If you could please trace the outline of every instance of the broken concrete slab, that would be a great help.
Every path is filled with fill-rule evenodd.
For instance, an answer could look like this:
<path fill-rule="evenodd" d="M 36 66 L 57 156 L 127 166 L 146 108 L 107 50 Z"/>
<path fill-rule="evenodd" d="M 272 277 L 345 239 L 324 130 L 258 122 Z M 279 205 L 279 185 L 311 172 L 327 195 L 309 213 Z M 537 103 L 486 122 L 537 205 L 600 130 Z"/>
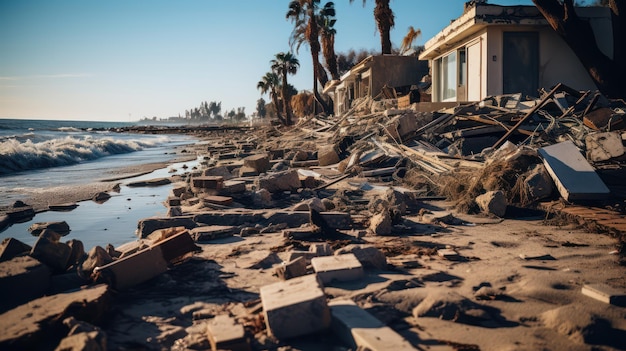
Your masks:
<path fill-rule="evenodd" d="M 339 299 L 328 302 L 332 317 L 331 328 L 334 334 L 347 344 L 354 349 L 361 349 L 375 351 L 394 350 L 417 350 L 407 340 L 369 313 L 359 307 L 351 300 Z"/>
<path fill-rule="evenodd" d="M 610 192 L 593 168 L 585 159 L 573 142 L 566 141 L 539 149 L 538 151 L 542 158 L 545 166 L 547 170 L 553 179 L 561 196 L 567 201 L 586 200 L 595 200 L 607 198 Z"/>
<path fill-rule="evenodd" d="M 599 284 L 585 284 L 581 289 L 582 294 L 593 298 L 599 301 L 609 304 L 620 306 L 626 306 L 626 292 L 617 289 L 610 286 L 606 284 L 601 283 Z"/>
<path fill-rule="evenodd" d="M 0 349 L 7 350 L 30 350 L 41 349 L 50 344 L 43 345 L 44 337 L 52 330 L 56 330 L 63 327 L 62 322 L 68 317 L 72 316 L 79 320 L 99 325 L 108 310 L 110 297 L 108 287 L 104 284 L 95 286 L 69 293 L 63 293 L 44 297 L 34 300 L 30 303 L 22 305 L 0 315 Z"/>
<path fill-rule="evenodd" d="M 168 267 L 168 263 L 165 259 L 160 246 L 155 246 L 137 252 L 129 256 L 96 268 L 93 272 L 94 280 L 98 282 L 106 282 L 114 288 L 118 290 L 126 290 L 134 286 L 149 280 L 167 271 Z"/>
<path fill-rule="evenodd" d="M 285 339 L 313 333 L 325 330 L 330 326 L 331 316 L 322 285 L 316 275 L 308 275 L 260 287 L 260 293 L 266 325 L 269 333 L 279 339 Z"/>
<path fill-rule="evenodd" d="M 222 350 L 243 351 L 249 351 L 251 348 L 242 325 L 237 323 L 234 318 L 227 315 L 219 315 L 208 321 L 207 326 L 207 332 L 212 351 Z"/>
<path fill-rule="evenodd" d="M 194 229 L 197 225 L 193 216 L 180 216 L 178 217 L 152 218 L 143 219 L 139 221 L 138 224 L 137 234 L 140 238 L 144 238 L 156 230 L 174 227 L 184 227 L 187 229 Z"/>
<path fill-rule="evenodd" d="M 272 223 L 284 223 L 289 227 L 298 227 L 311 222 L 310 211 L 293 211 L 277 210 L 275 211 L 268 211 L 265 216 L 267 222 Z M 332 229 L 349 229 L 351 225 L 351 219 L 350 214 L 342 212 L 331 211 L 333 212 L 323 212 L 319 214 L 328 227 Z"/>
<path fill-rule="evenodd" d="M 364 275 L 362 264 L 358 260 L 355 255 L 350 253 L 351 254 L 346 254 L 330 256 L 316 257 L 311 259 L 311 264 L 316 273 L 324 284 L 334 281 L 349 281 L 361 279 Z"/>
<path fill-rule="evenodd" d="M 605 161 L 617 157 L 622 156 L 625 152 L 620 132 L 604 132 L 602 133 L 597 133 L 589 134 L 585 137 L 586 151 L 586 156 L 589 161 L 596 162 Z"/>
<path fill-rule="evenodd" d="M 233 180 L 227 180 L 225 181 L 224 182 L 223 187 L 220 193 L 223 194 L 227 195 L 232 194 L 237 194 L 244 193 L 246 190 L 246 183 L 245 181 Z"/>
<path fill-rule="evenodd" d="M 207 241 L 233 236 L 238 227 L 232 226 L 223 226 L 213 225 L 211 226 L 203 226 L 192 229 L 190 233 L 194 241 Z"/>
<path fill-rule="evenodd" d="M 308 224 L 305 224 L 301 226 L 296 228 L 289 228 L 283 229 L 282 233 L 283 237 L 287 239 L 298 240 L 302 240 L 316 236 L 321 233 L 321 229 L 317 226 Z"/>
<path fill-rule="evenodd" d="M 233 201 L 233 198 L 229 196 L 207 195 L 209 196 L 204 196 L 201 198 L 203 202 L 210 204 L 216 204 L 222 206 L 228 206 L 232 205 Z"/>
<path fill-rule="evenodd" d="M 0 313 L 8 310 L 44 295 L 50 286 L 50 281 L 51 273 L 49 268 L 39 261 L 29 256 L 20 256 L 0 263 Z"/>
<path fill-rule="evenodd" d="M 36 236 L 40 235 L 43 230 L 48 229 L 53 231 L 63 236 L 69 234 L 70 228 L 66 221 L 61 221 L 59 222 L 40 222 L 32 224 L 28 229 L 28 230 L 32 235 Z"/>
<path fill-rule="evenodd" d="M 164 185 L 171 184 L 171 179 L 169 178 L 161 177 L 163 178 L 158 178 L 140 181 L 131 182 L 126 184 L 129 187 L 152 187 Z"/>

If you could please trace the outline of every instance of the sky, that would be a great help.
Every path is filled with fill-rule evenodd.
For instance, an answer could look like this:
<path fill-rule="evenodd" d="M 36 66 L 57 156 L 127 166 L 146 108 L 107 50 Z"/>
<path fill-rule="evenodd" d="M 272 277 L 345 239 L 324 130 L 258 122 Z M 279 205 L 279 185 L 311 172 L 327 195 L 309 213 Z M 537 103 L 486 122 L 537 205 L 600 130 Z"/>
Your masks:
<path fill-rule="evenodd" d="M 100 121 L 136 121 L 142 118 L 177 116 L 205 101 L 222 101 L 222 112 L 244 106 L 247 115 L 255 112 L 257 100 L 261 97 L 269 101 L 255 86 L 270 68 L 270 62 L 277 53 L 290 51 L 289 38 L 294 24 L 285 18 L 289 0 L 117 0 L 96 1 L 76 0 L 0 0 L 0 118 L 21 118 Z M 391 0 L 391 7 L 395 15 L 395 25 L 391 33 L 391 42 L 397 49 L 410 26 L 421 29 L 422 34 L 414 44 L 420 46 L 462 14 L 465 0 Z M 335 48 L 338 53 L 352 49 L 380 50 L 380 39 L 373 16 L 374 0 L 362 1 L 334 0 L 337 14 Z M 311 54 L 304 44 L 296 54 L 300 62 L 300 70 L 288 80 L 299 90 L 312 90 Z M 509 5 L 532 5 L 532 0 L 490 0 L 490 4 Z"/>

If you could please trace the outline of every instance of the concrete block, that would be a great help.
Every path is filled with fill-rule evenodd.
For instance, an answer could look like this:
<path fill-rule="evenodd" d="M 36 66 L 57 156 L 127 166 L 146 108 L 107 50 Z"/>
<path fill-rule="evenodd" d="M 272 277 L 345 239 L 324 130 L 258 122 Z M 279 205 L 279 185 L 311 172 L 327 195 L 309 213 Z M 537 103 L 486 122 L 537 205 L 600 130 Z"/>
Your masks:
<path fill-rule="evenodd" d="M 0 262 L 7 261 L 12 259 L 17 256 L 23 255 L 28 253 L 31 251 L 32 247 L 16 239 L 12 238 L 4 238 L 0 244 Z"/>
<path fill-rule="evenodd" d="M 393 351 L 417 350 L 407 340 L 366 311 L 357 306 L 352 300 L 334 300 L 329 303 L 332 316 L 331 328 L 333 333 L 352 348 L 375 351 L 395 350 Z"/>
<path fill-rule="evenodd" d="M 163 256 L 160 245 L 143 250 L 103 266 L 94 269 L 94 275 L 96 275 L 96 281 L 101 282 L 106 282 L 118 290 L 124 290 L 149 280 L 167 271 L 167 262 Z"/>
<path fill-rule="evenodd" d="M 268 332 L 279 339 L 285 339 L 318 332 L 327 329 L 330 324 L 330 312 L 322 286 L 316 275 L 308 275 L 260 287 L 260 296 L 262 301 L 263 311 Z"/>
<path fill-rule="evenodd" d="M 318 158 L 319 166 L 326 166 L 335 164 L 339 162 L 340 158 L 336 149 L 335 145 L 328 145 L 330 146 L 325 146 L 318 148 L 317 154 Z"/>
<path fill-rule="evenodd" d="M 227 166 L 218 166 L 216 167 L 209 168 L 205 170 L 204 169 L 203 176 L 219 176 L 223 177 L 224 180 L 229 180 L 235 177 L 233 175 L 230 171 Z"/>
<path fill-rule="evenodd" d="M 208 195 L 210 196 L 206 196 L 202 197 L 202 201 L 206 203 L 215 204 L 223 206 L 228 206 L 232 205 L 233 201 L 233 198 L 228 196 Z"/>
<path fill-rule="evenodd" d="M 320 256 L 315 253 L 308 251 L 303 251 L 296 250 L 292 251 L 289 251 L 288 254 L 287 259 L 288 261 L 292 261 L 298 258 L 303 257 L 308 266 L 309 263 L 310 264 L 311 259 Z"/>
<path fill-rule="evenodd" d="M 340 255 L 317 257 L 311 259 L 311 265 L 324 284 L 328 283 L 334 280 L 339 281 L 348 281 L 361 279 L 364 275 L 363 267 L 354 254 L 346 254 Z"/>
<path fill-rule="evenodd" d="M 313 253 L 317 256 L 329 256 L 333 254 L 333 250 L 329 244 L 327 243 L 314 243 L 309 247 L 309 251 Z"/>
<path fill-rule="evenodd" d="M 176 197 L 168 197 L 166 200 L 166 202 L 167 206 L 171 207 L 176 206 L 180 206 L 181 204 L 181 202 L 180 198 Z"/>
<path fill-rule="evenodd" d="M 251 167 L 247 166 L 243 166 L 238 169 L 238 176 L 241 177 L 251 177 L 258 176 L 259 174 L 259 172 L 255 169 Z"/>
<path fill-rule="evenodd" d="M 482 212 L 489 214 L 493 214 L 499 217 L 504 217 L 508 204 L 507 200 L 503 192 L 498 190 L 499 191 L 490 191 L 484 194 L 477 196 L 475 200 Z"/>
<path fill-rule="evenodd" d="M 212 226 L 203 226 L 195 228 L 190 231 L 192 238 L 196 241 L 206 241 L 233 236 L 234 232 L 238 229 L 234 226 L 222 226 L 214 225 Z"/>
<path fill-rule="evenodd" d="M 301 184 L 298 174 L 296 170 L 288 170 L 274 173 L 259 177 L 255 180 L 255 184 L 258 189 L 265 189 L 271 193 L 283 191 L 294 191 L 300 188 Z"/>
<path fill-rule="evenodd" d="M 325 221 L 329 228 L 334 229 L 350 229 L 352 226 L 352 220 L 350 214 L 345 212 L 333 211 L 328 211 L 326 212 L 321 212 L 320 214 L 322 219 Z"/>
<path fill-rule="evenodd" d="M 527 176 L 524 181 L 532 200 L 540 200 L 549 197 L 553 193 L 554 189 L 554 184 L 550 176 L 542 164 L 534 168 Z"/>
<path fill-rule="evenodd" d="M 81 269 L 86 275 L 90 275 L 96 267 L 103 266 L 112 262 L 113 260 L 107 251 L 103 248 L 99 246 L 94 246 L 89 252 L 85 261 L 81 265 Z"/>
<path fill-rule="evenodd" d="M 31 234 L 37 236 L 39 235 L 46 229 L 52 230 L 62 236 L 69 234 L 70 228 L 66 221 L 61 221 L 59 222 L 40 222 L 32 224 L 28 229 Z"/>
<path fill-rule="evenodd" d="M 288 262 L 284 262 L 281 266 L 276 267 L 275 271 L 275 275 L 284 280 L 288 280 L 297 277 L 306 275 L 306 269 L 307 263 L 305 258 L 302 256 Z"/>
<path fill-rule="evenodd" d="M 199 176 L 191 178 L 191 182 L 193 190 L 197 192 L 207 192 L 216 191 L 222 189 L 223 187 L 224 178 L 221 176 Z"/>
<path fill-rule="evenodd" d="M 439 256 L 445 259 L 453 261 L 457 260 L 461 257 L 460 256 L 455 250 L 451 249 L 439 249 L 437 252 Z"/>
<path fill-rule="evenodd" d="M 391 217 L 388 211 L 383 211 L 377 214 L 376 214 L 370 218 L 370 224 L 369 228 L 374 234 L 383 236 L 392 234 L 392 222 Z"/>
<path fill-rule="evenodd" d="M 241 351 L 248 351 L 251 349 L 248 339 L 246 338 L 245 331 L 242 325 L 238 324 L 235 319 L 227 315 L 219 315 L 211 319 L 207 324 L 207 332 L 212 351 L 222 350 Z"/>
<path fill-rule="evenodd" d="M 583 156 L 575 145 L 570 141 L 566 141 L 539 149 L 538 151 L 542 158 L 546 169 L 553 179 L 561 196 L 567 201 L 604 199 L 608 197 L 610 192 L 593 168 Z"/>
<path fill-rule="evenodd" d="M 585 137 L 586 149 L 586 155 L 587 159 L 593 162 L 605 161 L 615 157 L 623 156 L 624 152 L 624 147 L 622 141 L 621 132 L 606 132 L 602 133 L 589 134 Z"/>
<path fill-rule="evenodd" d="M 221 193 L 226 194 L 233 194 L 244 193 L 246 190 L 246 181 L 228 180 L 224 182 L 223 187 L 221 191 Z"/>
<path fill-rule="evenodd" d="M 282 233 L 283 237 L 288 239 L 301 240 L 316 236 L 320 234 L 321 230 L 320 228 L 314 225 L 305 225 L 295 228 L 288 228 L 283 230 Z"/>
<path fill-rule="evenodd" d="M 358 261 L 362 264 L 364 268 L 373 268 L 381 270 L 387 269 L 387 259 L 383 252 L 374 246 L 357 244 L 352 244 L 344 247 L 338 250 L 335 254 L 338 255 L 349 253 L 354 254 Z"/>
<path fill-rule="evenodd" d="M 264 221 L 263 211 L 247 211 L 243 212 L 237 211 L 206 211 L 193 217 L 193 221 L 199 225 L 221 225 L 238 226 L 247 223 L 258 223 Z"/>
<path fill-rule="evenodd" d="M 243 158 L 243 166 L 248 167 L 257 172 L 257 174 L 264 173 L 270 169 L 270 165 L 269 156 L 265 154 L 259 154 L 257 155 L 253 155 Z"/>
<path fill-rule="evenodd" d="M 166 262 L 173 263 L 190 253 L 200 250 L 200 248 L 196 245 L 188 231 L 184 231 L 171 236 L 154 244 L 151 248 L 159 247 L 161 249 L 162 255 Z"/>
<path fill-rule="evenodd" d="M 604 284 L 585 284 L 581 290 L 582 294 L 603 302 L 609 304 L 620 306 L 626 306 L 626 292 L 616 289 L 608 285 Z"/>
<path fill-rule="evenodd" d="M 56 236 L 59 235 L 48 230 L 44 230 L 31 249 L 30 255 L 48 266 L 54 270 L 59 271 L 64 271 L 67 269 L 71 253 L 71 249 L 67 244 L 59 242 Z"/>
<path fill-rule="evenodd" d="M 1 313 L 39 297 L 43 296 L 50 286 L 51 272 L 48 267 L 32 257 L 26 256 L 21 256 L 0 263 L 0 313 Z"/>

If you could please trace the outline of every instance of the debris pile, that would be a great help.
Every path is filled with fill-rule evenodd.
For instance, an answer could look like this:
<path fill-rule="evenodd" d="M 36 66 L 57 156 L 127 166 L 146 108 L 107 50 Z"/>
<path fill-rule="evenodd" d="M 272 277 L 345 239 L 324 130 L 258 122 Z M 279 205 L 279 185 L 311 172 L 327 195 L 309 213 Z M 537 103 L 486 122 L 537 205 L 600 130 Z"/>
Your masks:
<path fill-rule="evenodd" d="M 201 166 L 181 176 L 136 183 L 131 186 L 172 186 L 167 200 L 168 216 L 141 219 L 136 230 L 138 240 L 119 247 L 93 247 L 87 254 L 79 241 L 60 242 L 69 229 L 62 223 L 41 224 L 33 228 L 40 237 L 32 248 L 14 239 L 5 240 L 0 251 L 0 291 L 25 291 L 2 298 L 0 344 L 4 350 L 37 348 L 43 340 L 93 349 L 128 348 L 139 342 L 149 349 L 206 350 L 296 349 L 308 349 L 288 342 L 300 339 L 318 348 L 385 349 L 416 350 L 421 340 L 410 330 L 429 318 L 483 328 L 545 326 L 560 334 L 560 312 L 551 308 L 540 318 L 512 321 L 489 302 L 519 301 L 512 295 L 544 301 L 552 296 L 540 289 L 528 289 L 516 274 L 498 278 L 512 285 L 512 291 L 493 287 L 487 278 L 478 278 L 469 296 L 458 288 L 464 279 L 448 272 L 453 266 L 481 262 L 471 254 L 473 241 L 439 243 L 435 240 L 459 226 L 470 228 L 476 225 L 461 217 L 461 213 L 483 213 L 482 219 L 498 223 L 516 208 L 539 208 L 547 202 L 594 204 L 602 209 L 611 204 L 611 215 L 623 219 L 623 205 L 615 204 L 622 194 L 623 134 L 626 105 L 621 101 L 609 101 L 599 94 L 558 85 L 535 100 L 523 100 L 520 94 L 505 95 L 434 112 L 419 112 L 416 104 L 398 110 L 396 100 L 357 100 L 348 113 L 338 117 L 316 116 L 303 118 L 292 128 L 262 127 L 244 134 L 231 129 L 205 131 Z M 528 264 L 530 260 L 545 262 L 557 259 L 550 254 L 522 255 L 520 269 L 536 269 L 546 287 L 563 287 L 546 277 L 554 268 Z M 609 304 L 623 304 L 623 293 L 608 286 L 586 284 L 582 293 Z M 103 333 L 99 326 L 109 303 L 120 310 Z M 445 340 L 429 340 L 430 344 L 475 350 L 476 345 L 455 343 Z M 38 306 L 59 305 L 28 316 L 28 302 Z M 448 200 L 456 209 L 455 214 L 430 202 Z M 514 243 L 492 240 L 489 245 L 503 249 L 516 247 Z M 130 336 L 127 328 L 150 323 L 149 331 L 139 328 Z M 619 221 L 608 223 L 623 238 Z M 48 335 L 50 328 L 64 335 Z M 310 341 L 309 335 L 325 336 Z"/>

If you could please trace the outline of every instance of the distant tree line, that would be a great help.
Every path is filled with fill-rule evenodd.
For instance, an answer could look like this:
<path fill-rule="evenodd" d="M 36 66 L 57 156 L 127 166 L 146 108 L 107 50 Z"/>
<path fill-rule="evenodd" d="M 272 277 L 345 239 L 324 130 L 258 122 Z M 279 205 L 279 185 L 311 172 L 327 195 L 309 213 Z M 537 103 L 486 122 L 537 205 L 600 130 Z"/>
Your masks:
<path fill-rule="evenodd" d="M 232 121 L 241 121 L 246 119 L 245 107 L 240 107 L 226 111 L 222 115 L 222 102 L 213 101 L 209 102 L 205 101 L 200 103 L 200 106 L 185 110 L 185 114 L 184 118 L 189 122 L 194 123 L 221 122 L 226 118 Z"/>

